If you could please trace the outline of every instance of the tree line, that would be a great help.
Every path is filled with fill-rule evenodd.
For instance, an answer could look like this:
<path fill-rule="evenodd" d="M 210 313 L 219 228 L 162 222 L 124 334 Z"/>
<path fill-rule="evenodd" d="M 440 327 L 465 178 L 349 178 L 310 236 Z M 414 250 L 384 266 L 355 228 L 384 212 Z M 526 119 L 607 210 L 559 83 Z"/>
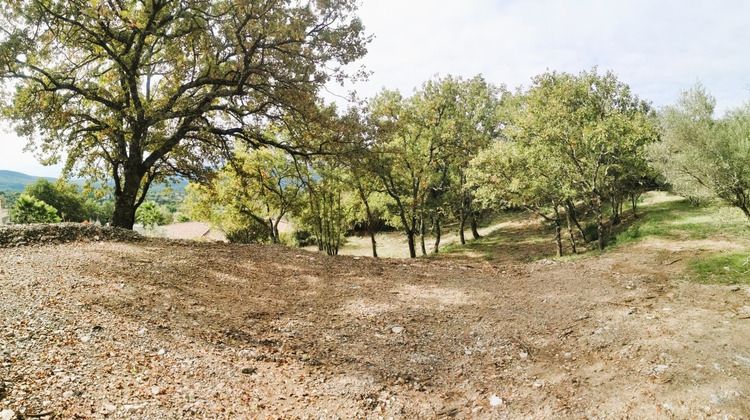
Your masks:
<path fill-rule="evenodd" d="M 477 224 L 483 213 L 516 207 L 534 211 L 553 226 L 558 254 L 562 254 L 566 240 L 574 253 L 586 243 L 604 249 L 609 227 L 620 222 L 629 206 L 635 216 L 640 194 L 657 184 L 669 184 L 695 201 L 715 195 L 748 213 L 748 110 L 742 107 L 719 119 L 713 116 L 715 101 L 699 86 L 685 93 L 676 105 L 657 111 L 610 72 L 601 74 L 596 68 L 576 74 L 550 71 L 534 78 L 530 86 L 511 92 L 478 76 L 470 79 L 450 76 L 429 80 L 409 96 L 387 89 L 362 103 L 342 111 L 320 99 L 327 83 L 361 77 L 348 66 L 364 55 L 370 38 L 356 14 L 356 1 L 290 2 L 242 0 L 128 0 L 119 2 L 35 0 L 20 3 L 0 0 L 0 79 L 4 80 L 2 113 L 32 144 L 45 163 L 65 162 L 64 176 L 86 177 L 94 184 L 111 179 L 114 200 L 112 224 L 131 229 L 139 211 L 154 220 L 154 206 L 145 204 L 152 185 L 184 176 L 194 181 L 188 200 L 193 216 L 219 223 L 234 241 L 283 241 L 280 225 L 291 219 L 299 229 L 298 241 L 313 240 L 322 251 L 336 255 L 346 233 L 356 226 L 368 232 L 377 256 L 376 230 L 386 225 L 404 232 L 411 257 L 439 251 L 442 232 L 450 225 L 465 243 L 467 229 L 477 239 Z M 40 214 L 50 210 L 38 205 Z"/>

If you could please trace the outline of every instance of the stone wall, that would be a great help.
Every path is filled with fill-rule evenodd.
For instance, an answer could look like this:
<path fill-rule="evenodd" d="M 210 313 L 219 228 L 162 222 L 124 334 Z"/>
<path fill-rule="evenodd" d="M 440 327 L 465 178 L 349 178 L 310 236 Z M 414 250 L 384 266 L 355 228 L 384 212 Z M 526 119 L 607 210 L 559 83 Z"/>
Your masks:
<path fill-rule="evenodd" d="M 54 244 L 78 241 L 98 241 L 102 240 L 126 242 L 140 241 L 144 238 L 134 231 L 118 228 L 89 225 L 78 223 L 58 223 L 56 224 L 39 224 L 0 226 L 0 248 L 13 247 L 34 244 Z"/>

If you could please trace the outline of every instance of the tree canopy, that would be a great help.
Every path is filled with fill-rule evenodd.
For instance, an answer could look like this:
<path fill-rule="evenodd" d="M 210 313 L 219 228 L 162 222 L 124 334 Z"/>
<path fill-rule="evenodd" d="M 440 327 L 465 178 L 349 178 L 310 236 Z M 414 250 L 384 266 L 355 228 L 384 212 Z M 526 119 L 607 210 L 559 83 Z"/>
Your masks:
<path fill-rule="evenodd" d="M 18 133 L 36 141 L 36 151 L 49 163 L 65 157 L 65 173 L 114 181 L 115 207 L 113 225 L 132 229 L 137 207 L 144 201 L 150 184 L 178 175 L 201 178 L 224 158 L 229 158 L 237 140 L 253 146 L 271 144 L 291 152 L 305 149 L 302 137 L 288 143 L 268 135 L 271 124 L 290 125 L 317 116 L 319 89 L 332 78 L 346 78 L 343 67 L 365 54 L 368 39 L 356 15 L 355 0 L 280 2 L 273 0 L 30 0 L 22 1 L 0 0 L 0 77 L 6 82 L 2 114 L 14 122 Z"/>
<path fill-rule="evenodd" d="M 675 191 L 694 200 L 714 196 L 741 210 L 750 219 L 750 105 L 730 110 L 723 118 L 716 118 L 714 114 L 716 101 L 700 84 L 683 93 L 676 104 L 665 108 L 660 114 L 659 120 L 663 134 L 662 142 L 655 144 L 650 150 L 654 165 L 661 170 Z"/>

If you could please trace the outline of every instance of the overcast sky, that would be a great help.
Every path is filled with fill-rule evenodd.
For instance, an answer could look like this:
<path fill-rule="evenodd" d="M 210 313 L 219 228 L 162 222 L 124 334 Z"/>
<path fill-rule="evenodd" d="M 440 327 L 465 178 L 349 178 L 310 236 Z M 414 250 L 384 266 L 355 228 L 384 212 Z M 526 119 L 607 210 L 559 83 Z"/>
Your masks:
<path fill-rule="evenodd" d="M 361 62 L 373 73 L 369 81 L 355 86 L 361 97 L 370 97 L 382 88 L 398 89 L 406 95 L 433 76 L 458 75 L 468 78 L 481 73 L 490 82 L 513 89 L 521 85 L 528 86 L 532 77 L 549 70 L 577 73 L 598 66 L 601 72 L 612 70 L 641 97 L 660 107 L 673 103 L 682 92 L 700 80 L 717 99 L 719 111 L 738 106 L 750 99 L 750 30 L 747 26 L 750 2 L 741 0 L 681 1 L 663 0 L 575 1 L 533 0 L 362 0 L 360 15 L 369 33 L 376 35 L 368 54 Z M 21 152 L 24 142 L 3 131 L 0 135 L 0 169 L 16 170 L 34 175 L 57 176 L 60 168 L 46 168 L 36 163 L 32 155 Z"/>

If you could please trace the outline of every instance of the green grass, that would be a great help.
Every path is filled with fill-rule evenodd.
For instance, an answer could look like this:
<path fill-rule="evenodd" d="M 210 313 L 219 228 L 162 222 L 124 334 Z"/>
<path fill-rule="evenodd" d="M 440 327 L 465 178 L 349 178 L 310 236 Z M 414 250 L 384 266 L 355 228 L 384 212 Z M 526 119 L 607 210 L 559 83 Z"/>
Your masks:
<path fill-rule="evenodd" d="M 656 239 L 675 242 L 709 240 L 731 243 L 731 251 L 725 250 L 721 253 L 701 249 L 699 256 L 687 261 L 686 279 L 702 283 L 721 284 L 750 283 L 750 223 L 741 211 L 718 202 L 710 203 L 697 207 L 682 198 L 662 192 L 651 192 L 644 195 L 634 218 L 630 209 L 625 210 L 623 223 L 613 227 L 609 236 L 609 246 L 603 251 L 596 250 L 596 241 L 585 244 L 579 241 L 578 246 L 582 253 L 573 256 L 567 236 L 563 237 L 566 256 L 558 258 L 563 261 L 572 261 L 608 252 L 649 239 Z M 467 228 L 467 245 L 460 245 L 453 226 L 445 228 L 439 255 L 431 254 L 427 258 L 474 258 L 497 262 L 528 262 L 546 258 L 555 258 L 556 248 L 553 229 L 548 223 L 542 223 L 534 214 L 522 212 L 507 212 L 500 215 L 481 230 L 483 237 L 477 240 L 471 240 L 471 235 Z M 381 257 L 408 257 L 405 236 L 400 232 L 378 234 L 378 252 Z M 349 238 L 341 254 L 371 256 L 369 237 Z M 431 252 L 433 239 L 429 236 L 427 246 Z M 581 224 L 591 224 L 592 220 L 581 220 Z"/>
<path fill-rule="evenodd" d="M 739 252 L 741 253 L 723 254 L 716 254 L 690 261 L 689 268 L 694 272 L 695 276 L 694 280 L 700 283 L 709 284 L 750 284 L 750 252 Z"/>
<path fill-rule="evenodd" d="M 644 203 L 639 208 L 639 217 L 630 219 L 613 232 L 612 242 L 618 245 L 626 244 L 642 240 L 650 237 L 670 240 L 701 239 L 706 239 L 710 237 L 723 236 L 733 240 L 746 241 L 750 240 L 750 224 L 740 210 L 726 206 L 718 202 L 696 207 L 691 204 L 686 200 L 660 193 L 650 193 L 645 196 Z"/>

